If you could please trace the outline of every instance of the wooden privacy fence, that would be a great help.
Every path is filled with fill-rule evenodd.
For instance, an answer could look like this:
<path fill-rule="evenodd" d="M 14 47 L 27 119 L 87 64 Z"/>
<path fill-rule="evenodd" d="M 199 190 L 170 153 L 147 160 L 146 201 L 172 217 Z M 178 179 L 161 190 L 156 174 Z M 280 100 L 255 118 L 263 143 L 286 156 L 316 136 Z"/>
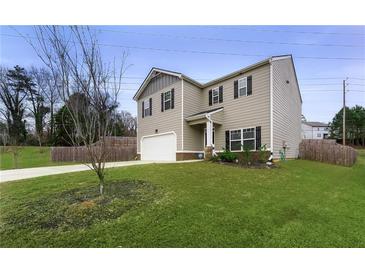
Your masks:
<path fill-rule="evenodd" d="M 120 137 L 118 138 L 108 138 L 110 142 L 107 142 L 107 155 L 106 162 L 121 161 L 126 161 L 133 160 L 136 156 L 137 152 L 136 137 Z M 86 147 L 82 146 L 77 147 L 51 147 L 51 157 L 52 161 L 86 162 L 90 162 L 89 154 Z M 100 148 L 97 144 L 91 149 L 96 150 L 100 150 Z"/>
<path fill-rule="evenodd" d="M 301 159 L 312 160 L 334 164 L 346 166 L 352 166 L 356 161 L 357 153 L 356 155 L 356 150 L 351 147 L 337 144 L 335 140 L 302 140 L 299 147 L 299 156 Z"/>

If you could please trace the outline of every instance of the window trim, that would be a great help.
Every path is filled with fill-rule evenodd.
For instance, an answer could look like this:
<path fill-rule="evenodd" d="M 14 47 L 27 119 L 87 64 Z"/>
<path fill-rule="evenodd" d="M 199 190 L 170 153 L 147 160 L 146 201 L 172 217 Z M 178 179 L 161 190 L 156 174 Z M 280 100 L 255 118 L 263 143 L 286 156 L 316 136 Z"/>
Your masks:
<path fill-rule="evenodd" d="M 212 105 L 217 104 L 219 104 L 220 95 L 219 94 L 219 85 L 218 87 L 212 88 Z M 216 95 L 217 99 L 217 102 L 214 102 L 214 96 L 215 98 L 214 93 L 215 89 L 217 92 L 217 97 Z"/>
<path fill-rule="evenodd" d="M 165 111 L 168 110 L 172 109 L 171 106 L 172 100 L 171 96 L 172 98 L 172 94 L 171 90 L 164 92 L 164 106 L 163 106 Z M 170 94 L 170 98 L 166 100 L 166 93 L 169 93 Z M 170 102 L 169 108 L 166 108 L 166 103 L 169 102 Z"/>
<path fill-rule="evenodd" d="M 238 85 L 238 97 L 247 97 L 248 95 L 248 85 L 247 81 L 248 77 L 246 76 L 247 77 L 243 77 L 239 79 L 238 80 L 237 87 Z M 240 90 L 240 83 L 242 79 L 243 81 L 244 79 L 245 85 L 246 86 L 242 87 L 241 88 L 245 88 L 244 87 L 246 88 L 246 92 L 245 95 L 241 95 Z"/>
<path fill-rule="evenodd" d="M 150 103 L 150 98 L 149 98 L 143 101 L 144 108 L 143 110 L 144 114 L 144 117 L 151 116 L 150 113 L 150 106 L 151 108 Z M 148 108 L 146 108 L 146 103 L 148 104 Z M 146 110 L 148 110 L 147 114 L 146 111 Z"/>
<path fill-rule="evenodd" d="M 230 139 L 229 140 L 230 150 L 233 152 L 238 152 L 243 151 L 243 141 L 246 140 L 254 140 L 254 149 L 250 150 L 252 151 L 256 151 L 256 127 L 252 126 L 252 127 L 239 128 L 235 129 L 230 129 L 229 132 L 230 136 L 229 134 Z M 231 150 L 231 143 L 232 141 L 231 136 L 231 132 L 234 131 L 238 131 L 238 129 L 241 133 L 241 137 L 240 139 L 241 143 L 241 147 L 240 150 Z M 254 137 L 250 138 L 243 138 L 243 130 L 247 130 L 245 129 L 253 129 L 254 131 Z M 233 141 L 239 141 L 239 139 L 233 139 Z"/>

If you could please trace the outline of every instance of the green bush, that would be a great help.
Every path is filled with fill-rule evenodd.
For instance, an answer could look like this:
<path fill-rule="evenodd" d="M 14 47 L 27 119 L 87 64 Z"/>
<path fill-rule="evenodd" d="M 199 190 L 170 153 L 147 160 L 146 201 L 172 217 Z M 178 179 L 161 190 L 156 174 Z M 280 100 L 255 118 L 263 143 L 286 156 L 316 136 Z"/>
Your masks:
<path fill-rule="evenodd" d="M 219 159 L 224 162 L 232 162 L 236 160 L 237 158 L 236 154 L 232 152 L 228 149 L 224 149 L 224 151 L 223 152 L 219 154 Z"/>
<path fill-rule="evenodd" d="M 264 145 L 260 146 L 259 151 L 259 162 L 261 163 L 265 163 L 268 159 L 267 154 L 267 150 L 266 152 L 267 147 L 265 143 Z"/>
<path fill-rule="evenodd" d="M 243 146 L 243 151 L 240 153 L 239 162 L 241 165 L 250 165 L 252 162 L 252 153 L 250 148 L 248 147 Z"/>
<path fill-rule="evenodd" d="M 218 162 L 220 159 L 221 158 L 217 155 L 215 155 L 211 157 L 210 161 L 214 162 Z"/>

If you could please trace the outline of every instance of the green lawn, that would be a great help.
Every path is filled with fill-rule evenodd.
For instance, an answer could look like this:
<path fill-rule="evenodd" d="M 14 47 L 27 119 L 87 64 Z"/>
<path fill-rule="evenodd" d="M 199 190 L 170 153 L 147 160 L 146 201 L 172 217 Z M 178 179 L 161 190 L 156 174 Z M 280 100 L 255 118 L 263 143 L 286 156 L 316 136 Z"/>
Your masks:
<path fill-rule="evenodd" d="M 58 162 L 52 162 L 50 154 L 50 147 L 44 147 L 40 148 L 35 146 L 25 146 L 20 148 L 19 152 L 18 161 L 18 168 L 26 168 L 37 167 L 57 165 L 71 164 L 72 163 Z M 13 152 L 12 154 L 7 147 L 5 153 L 1 147 L 0 156 L 0 170 L 12 169 L 16 167 L 15 166 L 13 156 Z"/>
<path fill-rule="evenodd" d="M 357 165 L 349 168 L 301 160 L 295 160 L 280 164 L 280 168 L 269 170 L 249 170 L 203 162 L 179 164 L 157 164 L 111 169 L 107 175 L 108 181 L 122 181 L 126 183 L 110 184 L 104 202 L 91 193 L 96 180 L 90 171 L 0 184 L 1 202 L 0 247 L 7 247 L 365 247 L 365 151 L 361 151 Z"/>

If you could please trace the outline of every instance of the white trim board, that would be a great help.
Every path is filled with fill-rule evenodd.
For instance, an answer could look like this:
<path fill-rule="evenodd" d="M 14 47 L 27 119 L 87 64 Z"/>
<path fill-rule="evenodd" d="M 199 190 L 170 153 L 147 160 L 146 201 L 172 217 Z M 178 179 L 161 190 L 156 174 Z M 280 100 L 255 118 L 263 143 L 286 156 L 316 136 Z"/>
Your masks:
<path fill-rule="evenodd" d="M 273 154 L 273 65 L 271 60 L 270 62 L 270 149 Z"/>
<path fill-rule="evenodd" d="M 181 143 L 181 150 L 184 150 L 184 81 L 185 80 L 181 79 L 181 111 Z"/>

